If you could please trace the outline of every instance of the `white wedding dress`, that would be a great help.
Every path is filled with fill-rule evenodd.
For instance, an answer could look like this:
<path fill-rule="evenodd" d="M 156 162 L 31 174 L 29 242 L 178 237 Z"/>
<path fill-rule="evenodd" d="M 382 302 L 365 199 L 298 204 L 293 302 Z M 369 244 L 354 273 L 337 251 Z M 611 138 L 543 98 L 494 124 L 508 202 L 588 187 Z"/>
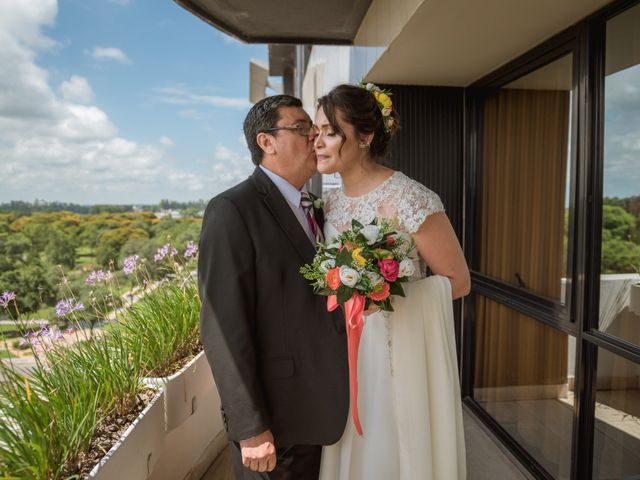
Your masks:
<path fill-rule="evenodd" d="M 394 297 L 392 303 L 395 311 L 389 314 L 380 312 L 364 317 L 365 322 L 358 355 L 359 414 L 364 434 L 358 436 L 350 414 L 342 438 L 335 445 L 323 447 L 320 480 L 460 480 L 466 478 L 466 464 L 460 393 L 454 335 L 450 280 L 441 276 L 425 277 L 425 265 L 414 250 L 416 273 L 411 282 L 404 284 L 406 298 Z M 341 188 L 328 192 L 325 198 L 325 236 L 328 240 L 349 227 L 353 218 L 366 225 L 377 216 L 397 220 L 398 231 L 414 234 L 428 215 L 444 211 L 441 201 L 435 193 L 398 171 L 373 190 L 362 197 L 347 197 Z"/>

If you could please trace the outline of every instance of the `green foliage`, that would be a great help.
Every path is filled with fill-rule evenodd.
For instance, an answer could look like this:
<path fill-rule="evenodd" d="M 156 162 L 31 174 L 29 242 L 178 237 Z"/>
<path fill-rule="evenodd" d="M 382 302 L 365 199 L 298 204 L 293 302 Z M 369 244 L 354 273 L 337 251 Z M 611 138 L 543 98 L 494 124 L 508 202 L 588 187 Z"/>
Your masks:
<path fill-rule="evenodd" d="M 120 227 L 104 232 L 101 236 L 97 247 L 95 251 L 96 260 L 98 264 L 104 267 L 108 267 L 111 261 L 118 262 L 120 255 L 120 251 L 126 242 L 131 239 L 144 239 L 148 238 L 147 232 L 141 229 L 134 229 L 127 227 Z"/>
<path fill-rule="evenodd" d="M 601 273 L 633 273 L 640 264 L 640 248 L 638 234 L 638 218 L 624 208 L 625 201 L 618 199 L 605 199 L 603 207 L 603 221 L 601 267 Z"/>
<path fill-rule="evenodd" d="M 136 352 L 145 375 L 152 377 L 162 377 L 173 373 L 172 368 L 178 360 L 194 354 L 200 350 L 199 337 L 199 321 L 200 303 L 196 283 L 191 279 L 182 284 L 175 282 L 163 283 L 156 289 L 146 294 L 142 300 L 130 307 L 119 321 L 122 331 L 123 342 L 127 351 Z"/>
<path fill-rule="evenodd" d="M 76 241 L 70 236 L 57 229 L 51 229 L 48 237 L 48 241 L 45 248 L 45 254 L 49 262 L 54 265 L 60 265 L 68 269 L 71 269 L 75 267 L 76 255 Z"/>

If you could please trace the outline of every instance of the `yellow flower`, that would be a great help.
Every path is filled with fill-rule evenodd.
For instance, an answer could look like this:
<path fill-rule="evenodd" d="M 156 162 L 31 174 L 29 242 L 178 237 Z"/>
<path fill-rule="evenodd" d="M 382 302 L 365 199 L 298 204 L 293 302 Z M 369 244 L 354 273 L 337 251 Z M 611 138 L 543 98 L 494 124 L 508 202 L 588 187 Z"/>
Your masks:
<path fill-rule="evenodd" d="M 366 266 L 366 260 L 361 254 L 362 248 L 357 248 L 352 251 L 352 258 L 357 266 L 362 267 Z"/>
<path fill-rule="evenodd" d="M 388 95 L 383 92 L 375 92 L 374 94 L 377 101 L 380 104 L 386 109 L 390 109 L 392 105 L 391 99 L 390 99 Z"/>

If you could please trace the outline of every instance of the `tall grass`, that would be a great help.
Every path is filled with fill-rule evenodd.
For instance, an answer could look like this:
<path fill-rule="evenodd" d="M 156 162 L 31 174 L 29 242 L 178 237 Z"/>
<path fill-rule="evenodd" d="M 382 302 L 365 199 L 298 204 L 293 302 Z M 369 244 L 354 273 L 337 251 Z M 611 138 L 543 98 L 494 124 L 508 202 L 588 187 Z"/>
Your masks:
<path fill-rule="evenodd" d="M 174 372 L 181 359 L 189 358 L 200 350 L 199 337 L 199 319 L 200 303 L 197 288 L 194 280 L 188 279 L 182 283 L 176 281 L 162 284 L 131 307 L 121 316 L 119 326 L 122 330 L 122 339 L 128 351 L 137 352 L 144 374 L 149 377 L 159 377 L 166 376 Z"/>
<path fill-rule="evenodd" d="M 24 324 L 18 326 L 28 340 L 36 362 L 35 368 L 27 376 L 15 369 L 11 361 L 0 362 L 0 478 L 50 480 L 78 478 L 78 463 L 89 449 L 97 427 L 108 416 L 120 417 L 132 411 L 137 402 L 137 396 L 144 387 L 144 377 L 169 375 L 181 360 L 199 351 L 199 314 L 200 304 L 196 285 L 185 267 L 174 261 L 172 252 L 165 245 L 156 255 L 174 267 L 170 278 L 159 283 L 156 288 L 149 287 L 140 300 L 118 314 L 116 322 L 111 322 L 101 333 L 80 337 L 72 346 L 60 341 L 61 335 L 53 335 L 45 325 L 39 332 L 29 332 Z M 134 273 L 145 287 L 150 286 L 150 278 L 144 275 L 144 269 L 137 264 L 137 256 L 129 264 L 129 274 Z M 80 309 L 70 291 L 69 303 L 63 315 L 74 319 Z M 6 308 L 11 298 L 15 302 L 15 294 L 6 291 L 0 299 L 1 306 Z M 193 243 L 185 253 L 185 259 L 194 257 L 196 249 Z M 107 322 L 109 313 L 106 308 L 102 315 Z"/>
<path fill-rule="evenodd" d="M 0 423 L 0 473 L 20 478 L 51 479 L 63 478 L 63 473 L 74 470 L 73 466 L 88 448 L 96 427 L 102 418 L 113 413 L 121 415 L 131 410 L 136 405 L 136 395 L 142 387 L 142 372 L 138 358 L 125 349 L 120 330 L 116 328 L 101 337 L 88 338 L 72 345 L 53 345 L 37 357 L 37 363 L 29 379 L 8 366 L 2 365 L 4 381 L 0 383 L 0 414 L 5 420 Z"/>

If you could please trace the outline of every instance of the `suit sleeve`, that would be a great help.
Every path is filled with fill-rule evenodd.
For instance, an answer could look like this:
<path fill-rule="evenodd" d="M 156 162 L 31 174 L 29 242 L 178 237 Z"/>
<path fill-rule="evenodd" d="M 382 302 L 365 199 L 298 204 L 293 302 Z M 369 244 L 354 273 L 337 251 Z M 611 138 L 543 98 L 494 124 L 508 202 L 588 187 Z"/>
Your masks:
<path fill-rule="evenodd" d="M 210 202 L 204 217 L 201 234 L 198 264 L 198 282 L 201 304 L 200 322 L 202 343 L 213 373 L 220 396 L 229 435 L 232 440 L 238 441 L 252 437 L 270 428 L 270 420 L 261 383 L 257 373 L 257 363 L 255 347 L 255 276 L 255 252 L 251 238 L 236 206 L 231 200 L 221 197 L 217 197 Z"/>

